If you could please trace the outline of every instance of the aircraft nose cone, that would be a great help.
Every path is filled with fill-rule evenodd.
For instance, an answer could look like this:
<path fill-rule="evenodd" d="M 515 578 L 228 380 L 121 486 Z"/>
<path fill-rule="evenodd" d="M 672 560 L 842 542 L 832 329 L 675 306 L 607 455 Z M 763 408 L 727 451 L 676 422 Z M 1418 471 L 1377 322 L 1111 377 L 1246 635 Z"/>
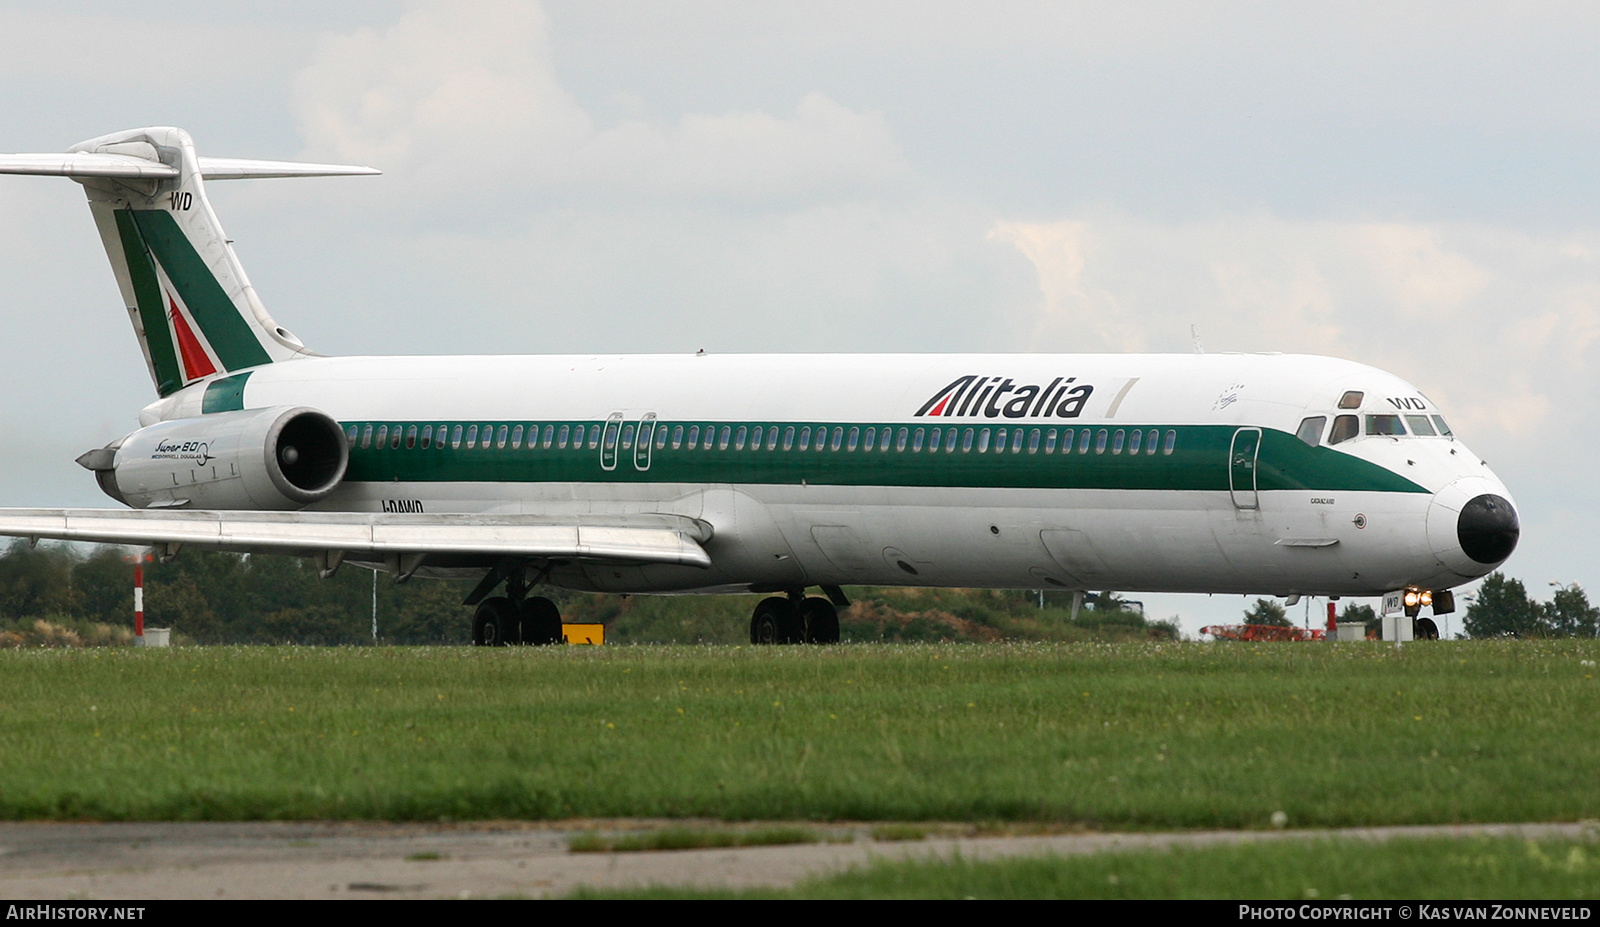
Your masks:
<path fill-rule="evenodd" d="M 1496 564 L 1507 559 L 1514 550 L 1520 537 L 1520 522 L 1514 506 L 1505 498 L 1497 494 L 1485 493 L 1472 498 L 1462 507 L 1457 522 L 1457 535 L 1462 551 L 1474 561 L 1484 564 Z"/>
<path fill-rule="evenodd" d="M 1462 579 L 1475 579 L 1492 571 L 1512 553 L 1520 538 L 1520 522 L 1515 504 L 1503 485 L 1490 474 L 1474 474 L 1454 481 L 1435 493 L 1426 517 L 1427 541 L 1436 563 Z"/>

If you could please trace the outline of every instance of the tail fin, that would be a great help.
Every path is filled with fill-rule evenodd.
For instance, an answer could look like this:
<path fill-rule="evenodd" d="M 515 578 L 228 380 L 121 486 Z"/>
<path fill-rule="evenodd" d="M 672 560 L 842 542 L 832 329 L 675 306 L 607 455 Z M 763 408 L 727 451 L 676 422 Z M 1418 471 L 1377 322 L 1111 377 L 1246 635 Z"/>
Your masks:
<path fill-rule="evenodd" d="M 204 193 L 204 179 L 377 174 L 372 168 L 286 162 L 199 158 L 187 133 L 178 128 L 156 127 L 120 132 L 78 143 L 65 154 L 0 155 L 0 173 L 67 175 L 82 184 L 158 393 L 163 397 L 206 377 L 313 354 L 292 334 L 269 316 L 246 276 Z"/>

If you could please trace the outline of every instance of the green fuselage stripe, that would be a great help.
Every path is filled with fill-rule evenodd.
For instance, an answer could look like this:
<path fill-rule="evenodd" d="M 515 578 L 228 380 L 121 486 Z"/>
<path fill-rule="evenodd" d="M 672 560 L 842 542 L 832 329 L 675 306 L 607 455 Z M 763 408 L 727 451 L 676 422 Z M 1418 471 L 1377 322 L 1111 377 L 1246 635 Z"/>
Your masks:
<path fill-rule="evenodd" d="M 345 422 L 346 433 L 353 436 L 347 482 L 653 482 L 801 484 L 816 485 L 1229 491 L 1230 487 L 1230 453 L 1237 426 L 1092 426 L 1072 428 L 1071 452 L 1063 451 L 1059 426 L 959 425 L 955 450 L 946 450 L 949 426 L 747 422 L 658 422 L 654 435 L 668 434 L 664 448 L 651 443 L 647 469 L 637 446 L 638 422 L 622 423 L 634 433 L 617 428 L 613 452 L 606 452 L 605 422 Z M 1255 490 L 1426 492 L 1422 486 L 1375 464 L 1326 447 L 1310 447 L 1286 432 L 1264 429 L 1256 465 Z M 420 429 L 454 431 L 457 425 L 496 437 L 472 447 L 433 440 L 424 449 Z M 547 424 L 554 435 L 583 428 L 582 447 L 543 445 Z M 889 449 L 863 447 L 867 428 L 892 435 Z M 679 429 L 700 428 L 702 439 L 691 449 L 686 440 L 674 448 L 671 436 Z M 825 445 L 800 448 L 799 433 L 806 428 L 827 434 Z M 509 436 L 518 427 L 525 429 L 519 447 L 513 447 Z M 1144 435 L 1137 453 L 1130 450 L 1134 430 Z M 988 451 L 977 450 L 984 430 L 990 431 Z M 717 438 L 708 449 L 702 435 L 709 426 Z M 758 449 L 749 442 L 758 426 L 764 437 Z M 797 436 L 786 451 L 783 436 L 792 427 Z M 859 428 L 856 450 L 849 450 L 849 432 Z M 1047 451 L 1050 431 L 1059 432 L 1054 452 Z M 767 438 L 776 427 L 781 438 L 770 450 Z M 941 433 L 937 451 L 930 447 L 935 426 Z M 924 430 L 923 449 L 915 451 L 917 430 Z M 1154 454 L 1147 452 L 1152 431 L 1159 442 Z M 1083 431 L 1090 432 L 1087 452 L 1080 452 Z M 530 447 L 527 429 L 531 426 L 540 439 Z M 1024 433 L 1020 451 L 1013 448 L 1016 431 Z M 904 450 L 898 445 L 901 428 L 909 433 Z M 832 441 L 836 427 L 844 437 L 836 450 Z M 973 433 L 972 450 L 963 451 L 968 431 Z M 499 447 L 500 426 L 505 426 L 509 438 Z M 744 448 L 736 447 L 740 428 L 746 433 Z M 1005 450 L 998 450 L 999 432 L 1005 431 Z M 1171 454 L 1165 450 L 1168 434 L 1174 435 Z M 391 446 L 396 428 L 401 435 L 398 448 Z M 1116 452 L 1118 431 L 1124 432 L 1120 452 Z M 592 444 L 588 437 L 598 428 L 602 434 Z M 729 430 L 729 442 L 722 446 L 723 427 Z M 1099 450 L 1101 432 L 1106 432 L 1105 450 Z M 379 433 L 386 436 L 382 449 L 376 446 Z M 1029 451 L 1037 432 L 1038 449 Z"/>
<path fill-rule="evenodd" d="M 127 265 L 147 348 L 156 377 L 158 395 L 165 397 L 183 387 L 183 377 L 177 359 L 154 266 L 142 235 L 129 210 L 115 210 L 114 215 L 125 260 Z"/>
<path fill-rule="evenodd" d="M 271 359 L 233 302 L 170 214 L 162 210 L 118 210 L 119 218 L 125 211 L 131 214 L 145 241 L 173 284 L 224 368 L 230 371 L 269 363 Z"/>
<path fill-rule="evenodd" d="M 207 414 L 243 410 L 243 398 L 244 388 L 253 370 L 241 373 L 216 380 L 207 385 L 202 400 L 202 414 Z"/>

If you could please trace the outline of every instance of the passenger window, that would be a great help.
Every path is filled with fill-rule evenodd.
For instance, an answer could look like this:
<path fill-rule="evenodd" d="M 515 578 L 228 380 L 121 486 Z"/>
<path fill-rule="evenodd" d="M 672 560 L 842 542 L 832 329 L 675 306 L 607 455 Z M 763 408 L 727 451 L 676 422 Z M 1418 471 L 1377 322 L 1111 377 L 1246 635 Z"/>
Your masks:
<path fill-rule="evenodd" d="M 636 425 L 629 423 L 623 429 L 621 441 L 621 450 L 632 450 Z"/>
<path fill-rule="evenodd" d="M 930 431 L 928 446 L 930 452 L 938 452 L 940 448 L 941 436 L 941 429 L 935 428 Z"/>
<path fill-rule="evenodd" d="M 875 443 L 875 428 L 870 427 L 865 430 L 862 447 L 864 451 L 873 451 Z"/>
<path fill-rule="evenodd" d="M 945 451 L 948 453 L 953 453 L 957 447 L 958 441 L 958 432 L 956 428 L 949 428 L 946 433 L 946 438 Z"/>
<path fill-rule="evenodd" d="M 1420 436 L 1435 436 L 1436 432 L 1426 415 L 1406 415 L 1405 420 L 1412 434 Z"/>
<path fill-rule="evenodd" d="M 859 448 L 860 430 L 858 427 L 852 427 L 849 432 L 847 446 L 848 451 L 853 452 Z"/>
<path fill-rule="evenodd" d="M 390 449 L 396 449 L 400 448 L 402 441 L 402 426 L 395 424 L 391 432 L 390 443 Z"/>
<path fill-rule="evenodd" d="M 837 451 L 841 448 L 843 439 L 843 430 L 842 426 L 835 426 L 832 431 L 832 438 L 830 446 L 831 450 Z"/>
<path fill-rule="evenodd" d="M 1023 445 L 1024 437 L 1024 430 L 1021 428 L 1017 428 L 1013 432 L 1011 449 L 1012 453 L 1020 453 Z"/>
<path fill-rule="evenodd" d="M 1432 421 L 1437 427 L 1437 433 L 1441 436 L 1452 437 L 1453 433 L 1441 415 L 1432 415 Z"/>
<path fill-rule="evenodd" d="M 917 428 L 913 437 L 912 448 L 913 452 L 921 452 L 923 448 L 925 440 L 925 433 L 923 428 Z"/>
<path fill-rule="evenodd" d="M 504 449 L 507 443 L 509 430 L 507 425 L 500 425 L 496 434 L 496 447 L 499 449 Z"/>
<path fill-rule="evenodd" d="M 720 431 L 718 441 L 718 450 L 725 450 L 729 447 L 731 434 L 731 426 L 723 425 Z"/>
<path fill-rule="evenodd" d="M 680 424 L 675 426 L 672 431 L 671 441 L 671 445 L 674 450 L 682 448 L 685 431 L 685 427 Z"/>
<path fill-rule="evenodd" d="M 511 446 L 514 450 L 520 448 L 525 429 L 523 425 L 519 424 L 512 432 L 511 441 Z"/>
<path fill-rule="evenodd" d="M 811 428 L 808 426 L 801 429 L 800 434 L 798 447 L 802 451 L 808 450 L 810 446 Z"/>
<path fill-rule="evenodd" d="M 565 449 L 568 447 L 570 431 L 570 425 L 563 425 L 560 429 L 557 445 L 559 449 Z M 460 426 L 457 427 L 455 434 L 458 438 L 460 430 Z"/>
<path fill-rule="evenodd" d="M 1402 436 L 1406 434 L 1400 415 L 1388 414 L 1368 414 L 1366 418 L 1366 435 L 1371 436 Z"/>
<path fill-rule="evenodd" d="M 589 427 L 588 449 L 594 449 L 599 447 L 602 430 L 602 425 L 596 424 Z"/>
<path fill-rule="evenodd" d="M 985 428 L 979 432 L 978 437 L 977 452 L 982 453 L 987 452 L 990 441 L 991 433 L 991 429 Z"/>
<path fill-rule="evenodd" d="M 422 449 L 430 449 L 433 430 L 433 425 L 423 426 L 420 438 L 420 444 Z"/>
<path fill-rule="evenodd" d="M 1029 432 L 1028 441 L 1028 452 L 1030 455 L 1038 452 L 1041 440 L 1041 431 L 1035 427 Z"/>
<path fill-rule="evenodd" d="M 378 427 L 376 439 L 374 443 L 376 448 L 381 450 L 385 448 L 387 444 L 388 426 L 384 425 Z"/>
<path fill-rule="evenodd" d="M 1301 423 L 1296 433 L 1296 437 L 1308 446 L 1315 447 L 1320 443 L 1321 435 L 1326 422 L 1326 416 L 1306 417 Z"/>
<path fill-rule="evenodd" d="M 783 441 L 783 450 L 788 451 L 794 446 L 795 430 L 794 426 L 789 426 L 784 430 Z"/>
<path fill-rule="evenodd" d="M 1148 433 L 1146 448 L 1146 455 L 1154 455 L 1157 451 L 1157 447 L 1160 434 L 1159 430 L 1155 429 L 1151 429 Z"/>
<path fill-rule="evenodd" d="M 1361 391 L 1356 391 L 1352 390 L 1344 393 L 1341 397 L 1336 408 L 1343 409 L 1359 409 L 1365 394 Z"/>
<path fill-rule="evenodd" d="M 1006 447 L 1008 438 L 1007 429 L 1002 428 L 996 430 L 994 444 L 996 453 L 1003 453 Z"/>
<path fill-rule="evenodd" d="M 656 427 L 655 432 L 655 450 L 664 450 L 669 439 L 669 432 L 666 426 L 663 424 Z"/>
<path fill-rule="evenodd" d="M 698 424 L 690 426 L 688 434 L 687 445 L 688 450 L 693 450 L 697 448 L 700 431 L 700 426 Z"/>
<path fill-rule="evenodd" d="M 906 449 L 909 433 L 907 428 L 902 427 L 898 430 L 896 438 L 896 451 L 902 452 Z"/>
<path fill-rule="evenodd" d="M 1106 451 L 1108 442 L 1108 431 L 1105 429 L 1100 429 L 1096 435 L 1095 450 L 1096 455 L 1102 454 Z"/>
<path fill-rule="evenodd" d="M 554 426 L 547 424 L 544 428 L 542 433 L 541 444 L 542 448 L 548 449 L 552 446 L 553 440 Z"/>
<path fill-rule="evenodd" d="M 1143 435 L 1142 431 L 1135 429 L 1130 434 L 1128 449 L 1128 454 L 1133 455 L 1138 454 L 1140 449 Z"/>
<path fill-rule="evenodd" d="M 415 425 L 410 425 L 406 431 L 406 435 L 405 446 L 409 449 L 413 449 L 416 447 L 419 428 Z"/>
<path fill-rule="evenodd" d="M 1113 439 L 1112 453 L 1115 455 L 1121 453 L 1125 443 L 1125 431 L 1119 428 L 1115 433 Z"/>
<path fill-rule="evenodd" d="M 753 426 L 750 438 L 750 446 L 751 450 L 760 450 L 762 442 L 764 430 L 763 426 Z"/>
<path fill-rule="evenodd" d="M 1045 453 L 1048 455 L 1054 453 L 1059 438 L 1058 431 L 1052 428 L 1047 430 L 1045 437 Z"/>
<path fill-rule="evenodd" d="M 746 426 L 740 426 L 735 434 L 734 445 L 734 449 L 742 451 L 745 447 L 748 433 Z"/>
<path fill-rule="evenodd" d="M 1176 439 L 1177 435 L 1175 430 L 1167 430 L 1162 452 L 1164 456 L 1170 455 L 1174 452 Z"/>
<path fill-rule="evenodd" d="M 779 438 L 779 431 L 777 426 L 771 426 L 768 430 L 768 434 L 766 448 L 769 452 L 776 448 Z"/>
<path fill-rule="evenodd" d="M 963 434 L 962 441 L 962 450 L 964 453 L 971 452 L 973 448 L 975 432 L 972 428 L 966 428 Z"/>
<path fill-rule="evenodd" d="M 1081 454 L 1087 454 L 1092 440 L 1091 430 L 1086 428 L 1081 431 L 1078 452 Z"/>
<path fill-rule="evenodd" d="M 355 425 L 350 425 L 346 430 L 347 441 L 350 446 L 356 446 L 358 442 L 359 428 Z"/>
<path fill-rule="evenodd" d="M 361 447 L 364 449 L 370 447 L 373 434 L 373 425 L 367 424 L 362 432 Z"/>

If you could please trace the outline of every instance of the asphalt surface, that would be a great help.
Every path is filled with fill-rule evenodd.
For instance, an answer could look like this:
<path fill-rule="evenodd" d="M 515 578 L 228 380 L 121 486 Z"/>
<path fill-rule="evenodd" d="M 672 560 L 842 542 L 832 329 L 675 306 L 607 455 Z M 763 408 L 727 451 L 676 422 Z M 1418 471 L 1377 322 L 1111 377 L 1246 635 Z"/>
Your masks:
<path fill-rule="evenodd" d="M 1513 835 L 1534 838 L 1600 838 L 1597 823 L 1415 827 L 1338 830 L 1012 836 L 935 836 L 919 841 L 874 841 L 868 825 L 807 826 L 840 842 L 767 847 L 618 853 L 572 853 L 566 849 L 570 835 L 596 830 L 607 833 L 656 826 L 696 826 L 696 822 L 607 822 L 427 824 L 337 823 L 0 823 L 0 897 L 7 900 L 544 898 L 564 896 L 581 886 L 610 887 L 661 885 L 736 888 L 785 885 L 877 860 L 960 855 L 967 859 L 1153 849 L 1259 840 L 1338 838 L 1372 840 L 1426 836 Z M 700 821 L 701 826 L 723 829 L 729 825 Z"/>

